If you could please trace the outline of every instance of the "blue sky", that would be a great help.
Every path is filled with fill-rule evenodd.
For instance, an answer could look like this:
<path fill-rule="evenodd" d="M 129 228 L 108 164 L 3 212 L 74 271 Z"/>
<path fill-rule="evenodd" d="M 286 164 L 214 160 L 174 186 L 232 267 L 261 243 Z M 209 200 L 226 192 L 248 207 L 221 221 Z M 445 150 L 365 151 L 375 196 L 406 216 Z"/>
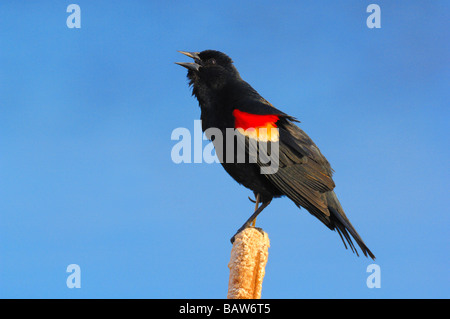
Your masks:
<path fill-rule="evenodd" d="M 68 1 L 0 1 L 0 279 L 0 298 L 225 298 L 227 290 L 231 246 L 228 240 L 252 212 L 253 204 L 246 198 L 252 193 L 232 180 L 218 164 L 176 164 L 171 161 L 172 131 L 180 126 L 191 129 L 201 113 L 187 86 L 186 71 L 172 62 L 188 60 L 176 50 L 198 51 L 206 49 L 222 50 L 232 57 L 243 78 L 275 106 L 301 120 L 301 126 L 316 143 L 335 169 L 336 193 L 353 224 L 375 255 L 381 270 L 381 289 L 366 287 L 368 260 L 345 250 L 337 234 L 285 198 L 275 200 L 256 221 L 269 235 L 271 242 L 262 298 L 449 298 L 449 121 L 449 3 L 444 1 L 256 1 L 76 1 L 81 9 L 81 30 L 66 27 Z M 368 29 L 366 7 L 373 2 L 381 7 L 381 29 Z M 81 269 L 81 289 L 69 289 L 66 285 L 68 264 L 78 264 Z"/>

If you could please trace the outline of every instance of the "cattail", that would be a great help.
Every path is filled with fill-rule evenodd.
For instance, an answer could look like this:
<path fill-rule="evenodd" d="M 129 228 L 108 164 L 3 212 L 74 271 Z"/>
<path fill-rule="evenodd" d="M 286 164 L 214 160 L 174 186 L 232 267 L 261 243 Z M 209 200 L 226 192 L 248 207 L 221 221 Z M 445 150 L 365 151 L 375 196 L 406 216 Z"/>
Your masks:
<path fill-rule="evenodd" d="M 227 299 L 261 299 L 262 284 L 265 273 L 265 268 L 268 258 L 268 250 L 270 243 L 267 233 L 252 227 L 248 227 L 236 235 L 231 254 L 231 258 L 229 263 L 230 273 Z"/>

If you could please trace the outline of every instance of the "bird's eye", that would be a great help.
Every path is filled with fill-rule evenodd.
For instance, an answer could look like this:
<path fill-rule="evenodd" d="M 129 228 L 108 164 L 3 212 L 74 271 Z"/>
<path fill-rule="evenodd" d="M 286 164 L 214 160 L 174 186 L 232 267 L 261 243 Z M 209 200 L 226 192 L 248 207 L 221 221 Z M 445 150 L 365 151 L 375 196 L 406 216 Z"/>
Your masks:
<path fill-rule="evenodd" d="M 216 64 L 216 60 L 213 58 L 212 58 L 207 61 L 211 64 Z"/>

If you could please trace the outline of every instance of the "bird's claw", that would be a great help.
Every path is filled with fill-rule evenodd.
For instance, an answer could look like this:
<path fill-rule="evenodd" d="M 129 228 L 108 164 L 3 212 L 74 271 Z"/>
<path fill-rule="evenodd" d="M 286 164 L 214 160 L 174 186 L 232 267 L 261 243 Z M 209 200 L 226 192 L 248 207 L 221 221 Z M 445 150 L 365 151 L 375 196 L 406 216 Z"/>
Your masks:
<path fill-rule="evenodd" d="M 256 200 L 253 200 L 252 197 L 251 199 L 249 195 L 248 198 L 252 203 L 256 203 Z"/>

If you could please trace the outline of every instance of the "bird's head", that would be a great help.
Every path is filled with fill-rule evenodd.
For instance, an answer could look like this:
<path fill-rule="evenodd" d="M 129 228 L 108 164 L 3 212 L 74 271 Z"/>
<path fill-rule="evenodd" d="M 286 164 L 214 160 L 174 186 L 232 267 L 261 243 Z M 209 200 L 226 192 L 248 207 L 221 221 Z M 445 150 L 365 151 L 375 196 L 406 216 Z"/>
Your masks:
<path fill-rule="evenodd" d="M 236 68 L 234 67 L 233 62 L 230 57 L 220 51 L 210 50 L 206 50 L 201 52 L 192 52 L 178 51 L 181 53 L 195 60 L 189 63 L 181 62 L 175 63 L 188 69 L 187 77 L 190 79 L 190 85 L 194 85 L 194 94 L 199 90 L 207 89 L 210 90 L 219 90 L 225 86 L 228 82 L 240 77 Z"/>

